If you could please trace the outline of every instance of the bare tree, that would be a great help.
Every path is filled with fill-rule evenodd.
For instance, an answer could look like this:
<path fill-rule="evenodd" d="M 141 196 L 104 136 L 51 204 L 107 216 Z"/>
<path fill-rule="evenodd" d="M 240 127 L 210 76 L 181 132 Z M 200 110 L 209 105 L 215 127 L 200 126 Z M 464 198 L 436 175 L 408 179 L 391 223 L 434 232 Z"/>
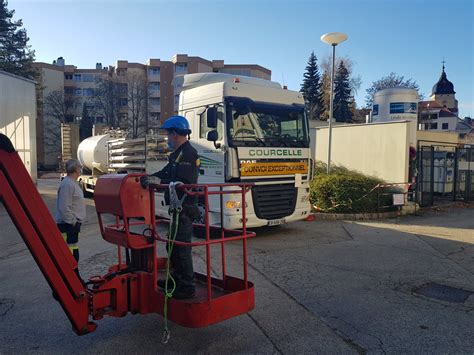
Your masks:
<path fill-rule="evenodd" d="M 106 74 L 96 79 L 96 87 L 94 91 L 94 95 L 92 100 L 95 108 L 94 114 L 97 116 L 103 116 L 108 125 L 116 128 L 121 126 L 121 117 L 119 114 L 119 109 L 121 105 L 121 93 L 123 91 L 123 85 L 117 77 L 113 69 Z"/>
<path fill-rule="evenodd" d="M 373 82 L 371 86 L 365 91 L 367 92 L 366 99 L 366 107 L 371 108 L 373 104 L 373 99 L 376 92 L 383 89 L 400 87 L 404 88 L 408 88 L 416 90 L 421 101 L 423 99 L 423 95 L 421 93 L 418 85 L 415 80 L 411 78 L 407 79 L 393 72 L 388 75 L 378 80 Z"/>
<path fill-rule="evenodd" d="M 53 154 L 58 155 L 61 150 L 61 124 L 75 121 L 74 120 L 74 109 L 79 99 L 71 95 L 65 95 L 62 90 L 55 90 L 48 94 L 42 101 L 42 107 L 44 142 L 45 150 L 46 154 Z"/>
<path fill-rule="evenodd" d="M 65 123 L 73 121 L 74 115 L 74 105 L 77 100 L 78 99 L 71 95 L 66 96 L 62 90 L 55 90 L 46 96 L 43 103 L 44 114 L 52 118 L 60 123 Z"/>
<path fill-rule="evenodd" d="M 147 100 L 148 92 L 148 84 L 146 76 L 141 73 L 132 73 L 127 76 L 128 100 L 128 120 L 131 136 L 135 138 L 145 133 L 147 128 L 148 114 Z"/>

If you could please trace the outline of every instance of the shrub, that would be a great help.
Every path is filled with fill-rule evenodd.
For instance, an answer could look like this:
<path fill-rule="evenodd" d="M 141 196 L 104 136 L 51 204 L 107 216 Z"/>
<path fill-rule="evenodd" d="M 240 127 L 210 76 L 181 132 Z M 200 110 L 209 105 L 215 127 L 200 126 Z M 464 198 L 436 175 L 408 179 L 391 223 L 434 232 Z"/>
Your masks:
<path fill-rule="evenodd" d="M 378 178 L 369 176 L 353 171 L 351 171 L 344 167 L 336 166 L 331 166 L 331 172 L 328 176 L 326 172 L 326 164 L 319 162 L 315 166 L 315 173 L 311 185 L 310 200 L 313 205 L 324 212 L 337 213 L 368 213 L 377 212 L 377 193 L 372 189 L 379 184 L 383 184 L 385 182 Z M 380 195 L 380 206 L 392 205 L 392 195 Z"/>

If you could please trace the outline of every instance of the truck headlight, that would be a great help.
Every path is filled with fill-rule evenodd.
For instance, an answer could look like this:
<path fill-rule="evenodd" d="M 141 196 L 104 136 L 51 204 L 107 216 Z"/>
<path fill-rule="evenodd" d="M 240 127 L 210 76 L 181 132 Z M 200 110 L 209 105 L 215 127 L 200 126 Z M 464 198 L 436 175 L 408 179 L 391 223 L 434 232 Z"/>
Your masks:
<path fill-rule="evenodd" d="M 225 207 L 228 209 L 236 209 L 241 207 L 242 205 L 241 201 L 234 201 L 230 200 L 226 202 Z M 248 206 L 247 202 L 246 204 L 246 208 Z"/>

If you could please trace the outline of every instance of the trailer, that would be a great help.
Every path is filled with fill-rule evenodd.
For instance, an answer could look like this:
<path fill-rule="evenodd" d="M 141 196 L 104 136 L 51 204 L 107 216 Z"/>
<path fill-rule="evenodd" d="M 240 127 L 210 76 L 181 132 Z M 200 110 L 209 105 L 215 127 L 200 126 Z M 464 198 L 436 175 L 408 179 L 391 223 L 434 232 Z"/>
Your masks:
<path fill-rule="evenodd" d="M 83 172 L 79 178 L 79 183 L 86 196 L 92 196 L 99 177 L 106 174 L 144 173 L 150 171 L 154 172 L 162 168 L 167 163 L 168 150 L 165 136 L 158 134 L 149 134 L 144 137 L 132 139 L 126 137 L 126 131 L 118 131 L 111 130 L 105 134 L 88 137 L 79 144 L 77 154 L 79 160 L 84 167 Z"/>

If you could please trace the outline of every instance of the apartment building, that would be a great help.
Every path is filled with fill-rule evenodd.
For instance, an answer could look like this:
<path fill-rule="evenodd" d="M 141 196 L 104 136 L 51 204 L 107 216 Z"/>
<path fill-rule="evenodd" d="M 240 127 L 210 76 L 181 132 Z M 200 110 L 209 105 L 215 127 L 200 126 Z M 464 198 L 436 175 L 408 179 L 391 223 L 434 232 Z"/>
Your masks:
<path fill-rule="evenodd" d="M 105 78 L 113 79 L 115 85 L 116 105 L 114 114 L 116 125 L 121 128 L 136 129 L 137 114 L 142 134 L 146 129 L 160 126 L 163 121 L 177 112 L 181 88 L 177 77 L 190 73 L 215 72 L 249 76 L 271 80 L 271 71 L 259 65 L 253 64 L 225 64 L 223 60 L 210 60 L 185 54 L 177 54 L 169 61 L 150 59 L 144 64 L 118 60 L 114 66 L 104 66 L 100 63 L 96 63 L 96 68 L 84 69 L 66 64 L 64 58 L 60 57 L 51 64 L 40 62 L 33 63 L 39 72 L 38 109 L 37 131 L 38 153 L 38 163 L 40 167 L 49 168 L 57 166 L 60 149 L 59 133 L 61 124 L 44 103 L 59 93 L 63 93 L 64 104 L 62 108 L 65 122 L 80 122 L 85 108 L 95 123 L 110 123 L 110 113 L 103 107 L 98 107 L 97 91 L 102 89 L 101 83 Z"/>

